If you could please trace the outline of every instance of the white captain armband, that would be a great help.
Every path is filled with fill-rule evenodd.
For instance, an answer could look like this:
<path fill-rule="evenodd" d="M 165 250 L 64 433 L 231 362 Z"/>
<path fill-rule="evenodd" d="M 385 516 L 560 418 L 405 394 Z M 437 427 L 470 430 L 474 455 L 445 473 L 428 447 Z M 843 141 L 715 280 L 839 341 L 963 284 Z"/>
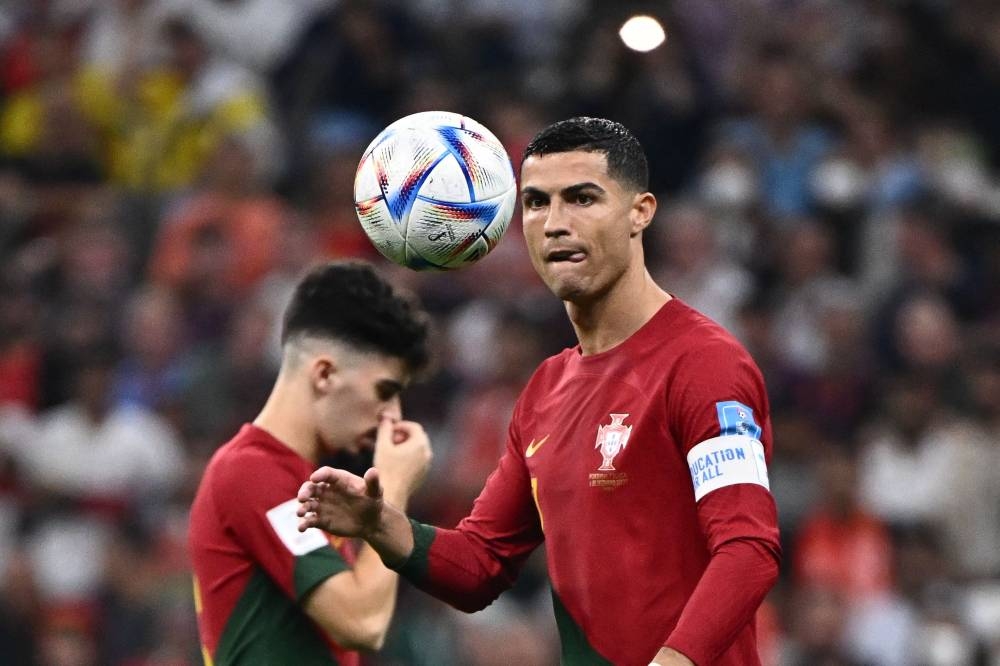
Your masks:
<path fill-rule="evenodd" d="M 769 483 L 763 446 L 760 441 L 747 435 L 724 435 L 700 443 L 692 448 L 686 456 L 692 480 L 696 502 L 712 491 L 727 486 L 746 483 L 757 484 L 769 490 Z"/>

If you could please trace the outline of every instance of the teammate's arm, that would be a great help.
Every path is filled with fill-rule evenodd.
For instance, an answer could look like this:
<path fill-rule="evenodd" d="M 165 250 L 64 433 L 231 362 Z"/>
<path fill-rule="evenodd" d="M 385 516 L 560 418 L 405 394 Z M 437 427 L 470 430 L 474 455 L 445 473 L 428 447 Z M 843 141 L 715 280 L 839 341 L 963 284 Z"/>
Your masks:
<path fill-rule="evenodd" d="M 336 642 L 345 648 L 376 650 L 381 648 L 393 614 L 399 575 L 386 567 L 371 546 L 364 545 L 352 568 L 330 577 L 318 585 L 303 601 L 303 610 Z M 405 509 L 409 498 L 423 477 L 430 460 L 430 449 L 426 434 L 418 424 L 411 422 L 394 423 L 389 419 L 382 419 L 376 440 L 375 463 L 381 471 L 382 482 L 379 491 L 388 502 Z M 404 519 L 406 531 L 410 524 Z"/>

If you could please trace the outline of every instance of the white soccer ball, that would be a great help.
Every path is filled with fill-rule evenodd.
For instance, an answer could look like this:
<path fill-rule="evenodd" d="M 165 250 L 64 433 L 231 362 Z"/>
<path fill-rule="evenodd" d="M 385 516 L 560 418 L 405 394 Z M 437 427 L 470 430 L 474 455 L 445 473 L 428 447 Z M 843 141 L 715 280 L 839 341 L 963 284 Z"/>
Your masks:
<path fill-rule="evenodd" d="M 354 188 L 355 207 L 362 226 L 375 247 L 391 261 L 415 270 L 439 270 L 459 268 L 481 259 L 497 245 L 508 226 L 517 200 L 516 181 L 510 160 L 502 144 L 486 127 L 472 119 L 456 113 L 433 111 L 409 115 L 389 125 L 366 148 L 358 166 Z"/>

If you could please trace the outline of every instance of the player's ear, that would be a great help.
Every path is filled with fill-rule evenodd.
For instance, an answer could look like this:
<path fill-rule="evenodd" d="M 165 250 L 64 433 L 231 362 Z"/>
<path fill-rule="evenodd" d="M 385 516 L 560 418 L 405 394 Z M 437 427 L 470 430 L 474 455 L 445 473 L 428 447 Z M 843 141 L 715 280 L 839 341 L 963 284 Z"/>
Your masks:
<path fill-rule="evenodd" d="M 322 355 L 315 358 L 312 363 L 310 369 L 310 376 L 313 387 L 317 392 L 328 393 L 334 389 L 339 381 L 338 366 L 335 359 L 327 355 Z"/>
<path fill-rule="evenodd" d="M 656 211 L 657 203 L 654 195 L 649 192 L 636 194 L 629 214 L 631 223 L 630 236 L 633 237 L 642 232 L 652 221 Z"/>

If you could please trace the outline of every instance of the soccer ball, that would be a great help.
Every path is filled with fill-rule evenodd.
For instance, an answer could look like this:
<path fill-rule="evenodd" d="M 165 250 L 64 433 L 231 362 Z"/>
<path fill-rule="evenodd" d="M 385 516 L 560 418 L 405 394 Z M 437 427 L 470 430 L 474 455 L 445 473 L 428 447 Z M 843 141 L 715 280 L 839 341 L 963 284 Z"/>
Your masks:
<path fill-rule="evenodd" d="M 508 226 L 516 203 L 516 183 L 512 165 L 502 144 L 487 128 L 474 120 L 456 113 L 432 111 L 409 115 L 389 125 L 366 148 L 358 166 L 354 188 L 355 207 L 362 227 L 376 248 L 391 261 L 415 270 L 440 270 L 460 268 L 481 259 L 497 245 Z"/>

